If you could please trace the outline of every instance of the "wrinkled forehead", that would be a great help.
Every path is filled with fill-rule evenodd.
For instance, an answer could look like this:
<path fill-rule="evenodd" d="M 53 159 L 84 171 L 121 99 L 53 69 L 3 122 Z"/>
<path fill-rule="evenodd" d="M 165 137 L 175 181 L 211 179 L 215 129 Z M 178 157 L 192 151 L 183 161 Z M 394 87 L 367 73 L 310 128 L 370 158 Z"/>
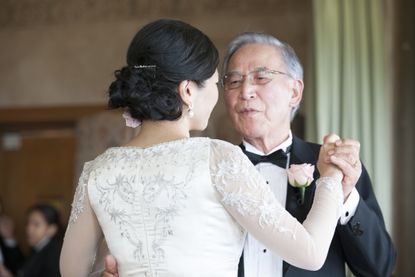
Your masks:
<path fill-rule="evenodd" d="M 279 49 L 272 45 L 264 44 L 247 44 L 238 49 L 234 53 L 230 58 L 228 63 L 227 72 L 247 72 L 255 70 L 258 68 L 263 68 L 282 69 L 281 67 L 285 65 L 281 54 Z"/>

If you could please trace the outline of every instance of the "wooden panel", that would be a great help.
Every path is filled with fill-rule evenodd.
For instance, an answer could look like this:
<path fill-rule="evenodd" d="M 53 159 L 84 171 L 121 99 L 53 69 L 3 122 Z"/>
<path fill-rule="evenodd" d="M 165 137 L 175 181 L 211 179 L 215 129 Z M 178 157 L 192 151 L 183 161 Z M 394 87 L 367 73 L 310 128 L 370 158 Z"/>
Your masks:
<path fill-rule="evenodd" d="M 0 198 L 2 209 L 16 221 L 16 228 L 17 238 L 27 252 L 28 248 L 25 237 L 26 210 L 36 202 L 43 201 L 49 202 L 58 208 L 61 213 L 63 224 L 67 222 L 74 192 L 77 139 L 75 132 L 75 126 L 80 119 L 105 110 L 104 106 L 71 106 L 6 108 L 0 109 Z"/>
<path fill-rule="evenodd" d="M 31 124 L 36 123 L 51 123 L 55 122 L 61 123 L 68 122 L 72 123 L 84 116 L 90 115 L 107 109 L 105 106 L 96 105 L 92 106 L 65 106 L 43 107 L 32 107 L 10 108 L 0 108 L 0 123 L 1 125 L 5 124 L 9 125 L 14 124 L 20 124 L 27 123 Z"/>
<path fill-rule="evenodd" d="M 8 214 L 15 220 L 16 224 L 17 237 L 27 251 L 24 229 L 27 209 L 35 203 L 44 201 L 52 204 L 60 210 L 63 222 L 67 222 L 73 195 L 74 167 L 76 144 L 76 138 L 72 130 L 43 130 L 41 131 L 21 133 L 21 144 L 19 148 L 13 150 L 1 149 L 0 168 L 2 173 L 0 176 L 0 189 L 4 210 Z"/>

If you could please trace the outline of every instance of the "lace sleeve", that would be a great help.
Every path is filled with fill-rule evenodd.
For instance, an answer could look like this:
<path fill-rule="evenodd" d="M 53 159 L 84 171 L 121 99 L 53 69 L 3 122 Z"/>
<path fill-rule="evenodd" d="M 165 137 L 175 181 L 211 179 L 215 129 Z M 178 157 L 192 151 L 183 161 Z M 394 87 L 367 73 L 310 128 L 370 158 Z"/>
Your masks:
<path fill-rule="evenodd" d="M 70 215 L 68 226 L 69 229 L 71 225 L 75 223 L 79 216 L 84 210 L 84 206 L 86 193 L 87 183 L 91 167 L 91 162 L 85 162 L 84 167 L 78 182 L 78 186 L 77 186 L 72 204 L 72 209 Z"/>
<path fill-rule="evenodd" d="M 90 165 L 86 164 L 80 178 L 78 186 L 75 193 L 70 219 L 65 235 L 60 258 L 60 268 L 62 276 L 67 277 L 71 277 L 88 276 L 91 270 L 97 249 L 103 237 L 99 224 L 90 204 L 87 188 L 90 171 Z"/>
<path fill-rule="evenodd" d="M 235 219 L 240 224 L 252 235 L 290 264 L 309 270 L 317 270 L 323 265 L 339 218 L 342 204 L 342 194 L 341 185 L 334 178 L 326 177 L 318 180 L 313 206 L 302 226 L 294 217 L 293 218 L 277 200 L 265 181 L 239 148 L 226 143 L 214 142 L 212 146 L 210 165 L 213 184 L 220 195 L 222 204 Z"/>

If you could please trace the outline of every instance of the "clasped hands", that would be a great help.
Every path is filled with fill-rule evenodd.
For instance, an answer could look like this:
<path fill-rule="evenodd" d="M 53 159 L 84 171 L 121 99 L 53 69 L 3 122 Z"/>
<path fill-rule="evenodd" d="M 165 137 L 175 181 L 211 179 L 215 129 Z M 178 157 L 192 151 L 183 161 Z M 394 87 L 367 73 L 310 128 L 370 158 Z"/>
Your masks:
<path fill-rule="evenodd" d="M 362 165 L 359 158 L 360 149 L 360 145 L 359 141 L 351 139 L 345 139 L 347 138 L 333 140 L 327 139 L 333 134 L 329 134 L 324 137 L 317 166 L 318 166 L 320 173 L 322 170 L 327 170 L 327 166 L 331 165 L 335 165 L 337 169 L 341 171 L 343 175 L 342 178 L 342 184 L 344 199 L 345 202 L 355 186 L 362 172 Z"/>

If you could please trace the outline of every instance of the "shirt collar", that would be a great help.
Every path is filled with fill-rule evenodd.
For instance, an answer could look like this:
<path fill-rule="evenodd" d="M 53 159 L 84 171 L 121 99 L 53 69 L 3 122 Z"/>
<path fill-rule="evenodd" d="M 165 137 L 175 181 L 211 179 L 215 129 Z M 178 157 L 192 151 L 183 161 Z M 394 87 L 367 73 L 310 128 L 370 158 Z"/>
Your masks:
<path fill-rule="evenodd" d="M 264 155 L 268 155 L 281 149 L 285 152 L 290 145 L 291 147 L 292 141 L 293 139 L 291 130 L 289 130 L 289 134 L 288 138 L 276 147 L 272 149 L 269 153 L 264 153 L 260 150 L 259 150 L 251 144 L 246 141 L 243 138 L 242 143 L 244 146 L 246 151 L 259 155 L 264 156 Z"/>

